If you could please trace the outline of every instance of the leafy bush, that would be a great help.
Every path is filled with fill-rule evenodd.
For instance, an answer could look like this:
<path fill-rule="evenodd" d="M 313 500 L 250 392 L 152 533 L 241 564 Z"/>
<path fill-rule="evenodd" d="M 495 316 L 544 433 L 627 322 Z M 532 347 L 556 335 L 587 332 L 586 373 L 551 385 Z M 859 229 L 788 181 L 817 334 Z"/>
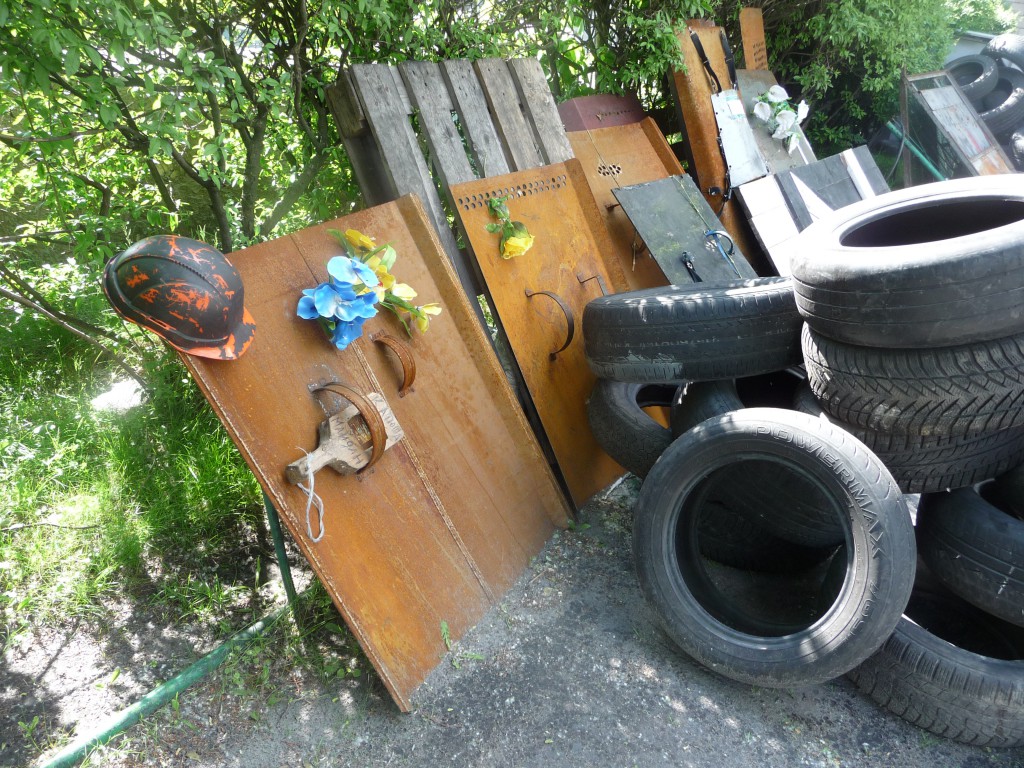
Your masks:
<path fill-rule="evenodd" d="M 766 36 L 772 68 L 787 88 L 812 104 L 812 113 L 806 130 L 821 155 L 863 142 L 898 110 L 899 85 L 902 69 L 912 74 L 938 69 L 955 41 L 946 0 L 819 0 L 807 3 L 787 2 L 768 5 L 764 8 Z"/>

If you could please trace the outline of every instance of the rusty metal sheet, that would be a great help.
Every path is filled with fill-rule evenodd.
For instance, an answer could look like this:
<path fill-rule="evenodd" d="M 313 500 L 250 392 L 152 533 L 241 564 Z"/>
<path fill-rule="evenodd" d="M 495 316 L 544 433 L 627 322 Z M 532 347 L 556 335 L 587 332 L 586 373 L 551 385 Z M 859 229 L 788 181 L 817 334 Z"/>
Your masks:
<path fill-rule="evenodd" d="M 558 111 L 566 132 L 571 132 L 619 126 L 639 122 L 645 118 L 645 114 L 638 98 L 633 94 L 618 95 L 606 94 L 595 94 L 573 98 L 558 104 Z"/>
<path fill-rule="evenodd" d="M 589 429 L 585 404 L 596 379 L 587 366 L 579 326 L 585 304 L 606 290 L 615 293 L 629 288 L 615 257 L 603 259 L 609 237 L 578 160 L 452 186 L 460 225 L 484 276 L 494 308 L 500 316 L 546 434 L 573 499 L 578 506 L 625 472 L 599 448 Z M 490 198 L 507 196 L 512 219 L 522 221 L 536 238 L 531 251 L 507 261 L 499 255 L 499 236 L 486 230 L 494 220 L 486 204 Z"/>
<path fill-rule="evenodd" d="M 615 195 L 665 274 L 673 284 L 683 285 L 693 282 L 718 282 L 757 277 L 756 273 L 737 245 L 731 252 L 729 239 L 711 234 L 722 229 L 721 224 L 688 175 L 685 174 L 614 190 Z"/>
<path fill-rule="evenodd" d="M 743 213 L 736 201 L 727 196 L 729 191 L 727 167 L 719 142 L 719 133 L 711 98 L 714 88 L 706 72 L 702 61 L 690 37 L 691 29 L 697 34 L 720 83 L 729 83 L 729 73 L 721 43 L 722 28 L 691 20 L 688 27 L 678 32 L 677 37 L 684 59 L 685 69 L 672 71 L 673 91 L 685 137 L 690 172 L 702 194 L 716 212 L 723 225 L 744 252 L 751 256 L 758 252 L 758 246 L 751 236 Z"/>
<path fill-rule="evenodd" d="M 257 339 L 245 355 L 230 363 L 183 356 L 187 365 L 401 709 L 409 710 L 411 694 L 446 653 L 442 622 L 453 641 L 467 631 L 515 580 L 557 526 L 564 526 L 571 512 L 529 428 L 418 199 L 410 196 L 231 254 L 245 284 L 246 304 L 257 324 Z M 408 338 L 396 317 L 385 311 L 365 323 L 363 336 L 342 352 L 331 346 L 317 324 L 295 316 L 300 291 L 327 279 L 326 262 L 341 251 L 327 229 L 354 228 L 382 243 L 391 243 L 399 255 L 393 273 L 419 291 L 418 301 L 442 304 L 427 333 Z M 365 395 L 375 393 L 384 399 L 404 433 L 366 473 L 345 476 L 325 467 L 314 475 L 313 491 L 323 500 L 323 538 L 315 543 L 307 531 L 307 493 L 286 479 L 286 466 L 317 448 L 319 424 L 349 403 L 340 395 L 313 396 L 308 387 L 331 380 L 343 382 Z M 402 354 L 377 341 L 383 334 L 398 340 Z"/>
<path fill-rule="evenodd" d="M 614 127 L 568 132 L 568 137 L 576 157 L 580 162 L 611 237 L 610 245 L 619 261 L 631 290 L 662 286 L 670 282 L 639 236 L 613 192 L 619 188 L 682 174 L 683 169 L 653 119 L 645 118 L 639 122 Z"/>

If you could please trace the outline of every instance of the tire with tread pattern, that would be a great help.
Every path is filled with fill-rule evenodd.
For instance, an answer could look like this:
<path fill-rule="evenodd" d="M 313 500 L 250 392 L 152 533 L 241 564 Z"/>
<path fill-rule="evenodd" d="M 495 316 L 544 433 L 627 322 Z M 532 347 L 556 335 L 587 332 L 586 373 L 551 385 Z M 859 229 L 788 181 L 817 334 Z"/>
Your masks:
<path fill-rule="evenodd" d="M 1004 139 L 1024 122 L 1024 72 L 1013 67 L 997 65 L 997 75 L 995 87 L 980 100 L 986 108 L 978 115 L 996 138 Z"/>
<path fill-rule="evenodd" d="M 796 311 L 790 279 L 771 276 L 728 283 L 662 287 L 616 294 L 591 300 L 585 308 L 582 321 L 586 353 L 591 370 L 600 378 L 647 383 L 731 379 L 779 370 L 799 363 L 799 317 Z"/>
<path fill-rule="evenodd" d="M 968 437 L 891 434 L 864 428 L 841 421 L 826 414 L 806 383 L 796 394 L 793 404 L 797 410 L 819 418 L 826 418 L 858 438 L 879 457 L 891 472 L 904 493 L 927 493 L 970 486 L 1006 472 L 1024 461 L 1024 426 Z"/>
<path fill-rule="evenodd" d="M 842 208 L 806 228 L 794 243 L 791 265 L 797 306 L 804 319 L 818 333 L 850 344 L 888 348 L 947 347 L 1024 333 L 1024 189 L 1015 173 L 938 182 L 891 192 Z"/>
<path fill-rule="evenodd" d="M 990 504 L 972 488 L 963 488 L 955 491 L 922 495 L 918 509 L 917 528 L 920 553 L 930 570 L 951 592 L 988 613 L 1017 626 L 1024 627 L 1024 522 Z"/>
<path fill-rule="evenodd" d="M 980 99 L 992 91 L 996 84 L 997 80 L 996 62 L 990 57 L 985 55 L 968 55 L 956 59 L 946 64 L 946 69 L 952 79 L 956 82 L 967 99 L 973 101 Z"/>
<path fill-rule="evenodd" d="M 773 408 L 751 408 L 707 420 L 675 440 L 652 470 L 641 489 L 634 512 L 633 549 L 641 589 L 671 638 L 687 653 L 719 674 L 750 684 L 783 687 L 819 682 L 843 675 L 873 653 L 892 632 L 908 600 L 913 585 L 916 554 L 912 526 L 904 498 L 880 460 L 845 431 L 801 413 Z M 715 585 L 701 563 L 694 528 L 720 469 L 745 461 L 762 461 L 817 483 L 846 514 L 847 568 L 843 589 L 824 614 L 806 626 L 780 628 L 779 633 L 765 634 L 759 621 L 740 610 Z"/>
<path fill-rule="evenodd" d="M 592 434 L 603 450 L 620 465 L 640 478 L 645 477 L 672 439 L 671 431 L 654 420 L 643 408 L 653 406 L 671 407 L 677 386 L 671 385 L 629 383 L 600 379 L 596 383 L 587 404 L 588 419 Z"/>
<path fill-rule="evenodd" d="M 810 387 L 825 411 L 843 422 L 882 433 L 966 437 L 1024 426 L 1024 334 L 995 340 L 945 348 L 917 349 L 885 349 L 864 347 L 831 340 L 805 326 L 801 342 Z"/>
<path fill-rule="evenodd" d="M 1007 748 L 1024 745 L 1024 641 L 1013 632 L 1018 629 L 1007 624 L 1005 630 L 991 618 L 951 595 L 915 589 L 905 614 L 879 650 L 847 675 L 861 690 L 890 712 L 936 735 L 979 747 Z"/>

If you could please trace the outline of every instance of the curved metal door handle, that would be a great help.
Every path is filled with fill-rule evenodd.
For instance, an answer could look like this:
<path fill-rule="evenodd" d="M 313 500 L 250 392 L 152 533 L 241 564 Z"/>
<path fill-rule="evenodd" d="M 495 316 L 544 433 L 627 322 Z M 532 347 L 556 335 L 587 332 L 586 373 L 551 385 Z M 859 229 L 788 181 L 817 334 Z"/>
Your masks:
<path fill-rule="evenodd" d="M 398 396 L 403 397 L 412 389 L 416 376 L 416 365 L 412 350 L 405 344 L 395 337 L 385 333 L 370 336 L 372 341 L 384 345 L 393 351 L 401 364 L 403 372 L 403 379 L 399 387 Z"/>
<path fill-rule="evenodd" d="M 350 386 L 339 382 L 320 385 L 310 391 L 314 393 L 325 390 L 331 391 L 347 399 L 354 405 L 365 422 L 369 430 L 371 443 L 371 454 L 367 464 L 355 473 L 362 474 L 371 468 L 381 457 L 385 451 L 387 440 L 387 433 L 383 419 L 375 406 L 367 397 Z"/>
<path fill-rule="evenodd" d="M 570 345 L 573 340 L 575 332 L 575 323 L 571 308 L 560 296 L 553 292 L 544 290 L 538 291 L 531 291 L 526 288 L 525 293 L 527 299 L 536 295 L 544 295 L 552 299 L 559 307 L 562 311 L 566 319 L 567 327 L 567 336 L 565 342 L 556 350 L 549 355 L 549 360 L 555 360 L 558 354 L 565 350 Z"/>

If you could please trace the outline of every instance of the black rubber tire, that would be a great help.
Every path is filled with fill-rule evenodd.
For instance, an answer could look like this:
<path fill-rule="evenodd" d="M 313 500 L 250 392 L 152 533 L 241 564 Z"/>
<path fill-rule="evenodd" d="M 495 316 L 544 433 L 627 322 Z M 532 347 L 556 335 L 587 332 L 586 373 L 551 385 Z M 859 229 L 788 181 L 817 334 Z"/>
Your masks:
<path fill-rule="evenodd" d="M 998 65 L 997 70 L 997 81 L 994 87 L 981 101 L 987 108 L 978 115 L 996 138 L 1005 138 L 1024 123 L 1024 72 L 1015 68 Z"/>
<path fill-rule="evenodd" d="M 891 348 L 943 347 L 999 338 L 1024 331 L 1024 186 L 1015 173 L 945 181 L 892 192 L 842 208 L 807 228 L 795 242 L 791 262 L 797 308 L 814 330 L 831 338 L 853 344 Z"/>
<path fill-rule="evenodd" d="M 707 420 L 674 441 L 650 473 L 638 496 L 633 531 L 633 549 L 641 589 L 671 638 L 687 653 L 718 673 L 742 682 L 773 687 L 786 687 L 826 681 L 847 672 L 875 651 L 892 632 L 911 593 L 916 555 L 910 516 L 902 495 L 881 462 L 859 442 L 838 428 L 804 414 L 780 409 L 750 408 Z M 775 463 L 782 473 L 792 473 L 817 483 L 848 515 L 846 525 L 847 574 L 840 595 L 822 616 L 806 626 L 780 628 L 779 633 L 765 634 L 756 621 L 738 611 L 713 584 L 700 558 L 693 529 L 719 469 L 752 459 Z"/>
<path fill-rule="evenodd" d="M 996 61 L 1002 59 L 1024 69 L 1024 36 L 1013 33 L 1004 33 L 990 39 L 981 52 L 982 55 Z"/>
<path fill-rule="evenodd" d="M 1008 141 L 1007 150 L 1010 157 L 1017 171 L 1024 171 L 1024 126 L 1020 126 L 1011 136 Z"/>
<path fill-rule="evenodd" d="M 1015 635 L 1016 627 L 1000 624 L 952 595 L 915 589 L 907 610 L 894 631 L 877 652 L 848 675 L 861 690 L 890 712 L 939 736 L 979 747 L 1006 748 L 1024 745 L 1024 640 Z"/>
<path fill-rule="evenodd" d="M 1024 462 L 1024 426 L 968 437 L 890 434 L 852 425 L 827 415 L 806 383 L 795 395 L 794 409 L 819 418 L 825 418 L 857 437 L 883 461 L 904 493 L 928 493 L 970 486 L 997 476 Z"/>
<path fill-rule="evenodd" d="M 973 101 L 978 100 L 990 93 L 996 85 L 997 77 L 996 62 L 988 56 L 982 55 L 970 55 L 957 58 L 946 65 L 946 69 L 952 79 L 956 82 L 967 99 Z"/>
<path fill-rule="evenodd" d="M 806 386 L 806 376 L 802 368 L 794 367 L 757 376 L 724 381 L 689 383 L 677 389 L 670 420 L 673 437 L 677 437 L 705 419 L 745 407 L 768 407 L 791 408 L 798 388 Z"/>
<path fill-rule="evenodd" d="M 583 310 L 583 331 L 587 358 L 592 371 L 600 378 L 648 383 L 731 379 L 774 371 L 799 364 L 799 317 L 795 308 L 790 279 L 775 277 L 754 279 L 714 285 L 671 286 L 616 294 L 591 300 Z"/>
<path fill-rule="evenodd" d="M 657 406 L 671 407 L 675 398 L 676 385 L 630 383 L 599 379 L 596 383 L 587 404 L 588 418 L 592 434 L 603 450 L 620 465 L 642 479 L 672 441 L 672 431 L 657 422 L 643 410 L 644 407 Z"/>
<path fill-rule="evenodd" d="M 700 554 L 717 563 L 741 570 L 769 574 L 791 574 L 803 572 L 818 565 L 833 554 L 835 547 L 807 547 L 778 537 L 760 525 L 724 506 L 709 503 L 700 513 L 701 517 L 696 525 L 700 544 Z"/>
<path fill-rule="evenodd" d="M 974 489 L 964 488 L 956 491 L 921 495 L 917 518 L 918 539 L 921 555 L 931 571 L 951 592 L 990 614 L 1020 627 L 1024 627 L 1024 522 L 1001 510 L 982 498 Z"/>
<path fill-rule="evenodd" d="M 890 434 L 970 437 L 1024 425 L 1024 334 L 997 340 L 945 348 L 921 349 L 882 349 L 857 346 L 828 339 L 805 326 L 802 343 L 809 385 L 825 411 L 843 422 Z"/>
<path fill-rule="evenodd" d="M 995 477 L 991 482 L 981 484 L 978 488 L 979 494 L 990 503 L 1007 513 L 1019 519 L 1024 521 L 1024 465 L 1018 465 Z"/>

